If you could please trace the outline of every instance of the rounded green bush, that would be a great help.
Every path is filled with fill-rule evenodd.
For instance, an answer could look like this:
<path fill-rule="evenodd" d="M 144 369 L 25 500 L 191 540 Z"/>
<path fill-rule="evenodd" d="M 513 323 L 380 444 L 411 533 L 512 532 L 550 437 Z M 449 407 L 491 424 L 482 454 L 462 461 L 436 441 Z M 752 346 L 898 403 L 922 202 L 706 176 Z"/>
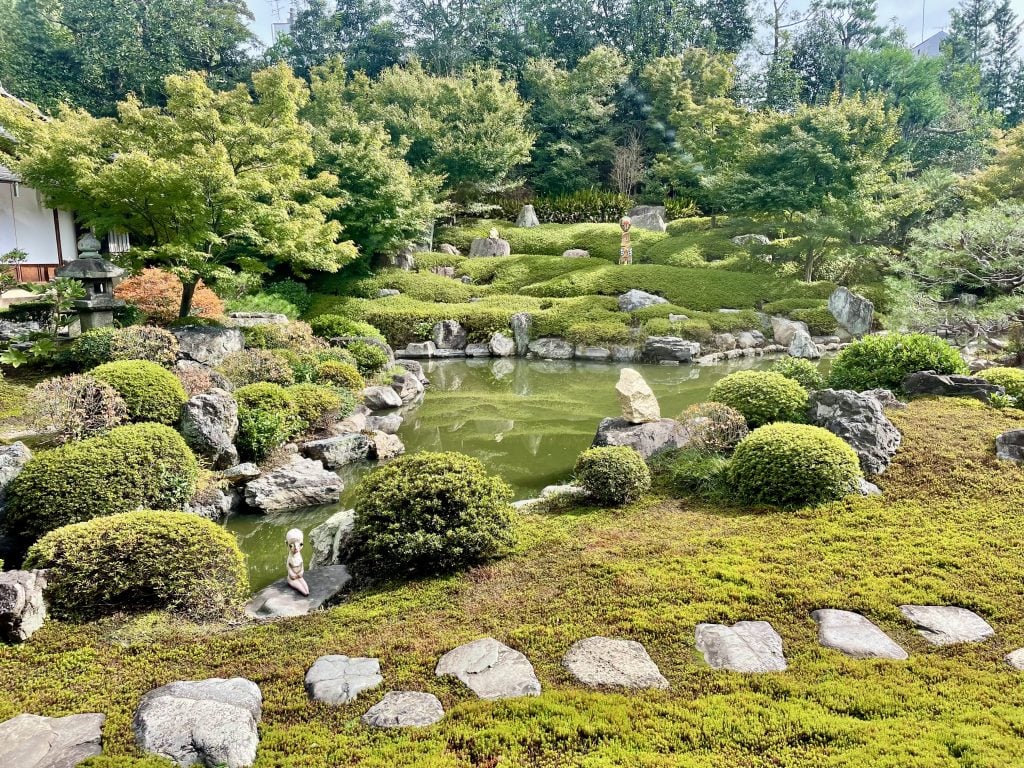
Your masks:
<path fill-rule="evenodd" d="M 900 391 L 905 377 L 919 371 L 931 370 L 941 374 L 963 374 L 969 371 L 959 352 L 937 337 L 924 334 L 891 334 L 868 336 L 841 350 L 833 361 L 829 376 L 829 384 L 832 388 L 859 391 L 878 388 Z"/>
<path fill-rule="evenodd" d="M 79 370 L 90 369 L 113 360 L 112 351 L 112 345 L 117 329 L 112 326 L 108 326 L 90 330 L 77 337 L 71 344 L 68 350 L 68 356 L 73 364 L 77 365 Z"/>
<path fill-rule="evenodd" d="M 243 387 L 254 383 L 266 382 L 283 385 L 295 384 L 295 377 L 293 369 L 286 357 L 277 350 L 257 349 L 245 349 L 227 356 L 217 368 L 235 387 Z"/>
<path fill-rule="evenodd" d="M 584 451 L 578 456 L 574 469 L 576 479 L 597 503 L 618 506 L 637 499 L 651 487 L 651 473 L 643 459 L 634 449 L 624 446 L 605 446 L 592 448 Z"/>
<path fill-rule="evenodd" d="M 355 341 L 348 344 L 346 348 L 353 357 L 357 368 L 362 375 L 371 375 L 381 370 L 387 366 L 389 361 L 388 355 L 380 346 L 362 341 Z"/>
<path fill-rule="evenodd" d="M 819 370 L 817 365 L 809 360 L 801 358 L 785 357 L 774 363 L 769 370 L 780 374 L 797 382 L 806 389 L 810 391 L 824 388 L 826 383 L 824 377 Z"/>
<path fill-rule="evenodd" d="M 190 513 L 162 511 L 134 511 L 116 514 L 58 528 L 34 544 L 27 554 L 25 567 L 47 569 L 47 601 L 49 609 L 59 618 L 82 620 L 117 611 L 136 612 L 167 609 L 195 619 L 207 619 L 223 615 L 228 608 L 242 600 L 248 594 L 248 581 L 244 558 L 233 535 L 212 522 Z"/>
<path fill-rule="evenodd" d="M 1006 394 L 1016 400 L 1024 406 L 1024 369 L 1004 367 L 997 367 L 984 370 L 976 375 L 989 383 L 1004 387 Z"/>
<path fill-rule="evenodd" d="M 763 426 L 755 430 L 737 446 L 728 469 L 728 479 L 733 493 L 744 502 L 782 506 L 795 506 L 837 499 L 851 493 L 861 473 L 857 454 L 847 443 L 827 430 L 816 426 L 780 423 Z"/>
<path fill-rule="evenodd" d="M 175 424 L 180 420 L 182 406 L 188 399 L 180 380 L 169 371 L 154 362 L 140 360 L 108 362 L 95 368 L 89 374 L 95 378 L 105 382 L 115 389 L 125 402 L 130 420 L 138 422 L 154 422 L 162 424 Z"/>
<path fill-rule="evenodd" d="M 437 573 L 449 571 L 497 556 L 513 544 L 511 499 L 512 489 L 499 478 L 488 475 L 479 460 L 455 452 L 437 453 L 424 452 L 401 457 L 367 475 L 357 489 L 352 545 L 359 567 L 375 575 L 390 576 L 399 573 Z"/>
<path fill-rule="evenodd" d="M 365 388 L 366 384 L 363 377 L 354 365 L 334 360 L 328 360 L 319 364 L 316 369 L 316 380 L 323 383 L 336 385 L 357 393 Z"/>
<path fill-rule="evenodd" d="M 157 424 L 139 424 L 117 427 L 106 434 L 39 453 L 26 464 L 22 471 L 8 486 L 3 526 L 9 533 L 33 538 L 61 526 L 140 508 L 181 509 L 194 493 L 199 475 L 197 460 L 180 434 L 169 427 Z"/>
<path fill-rule="evenodd" d="M 286 391 L 295 403 L 298 416 L 302 423 L 301 429 L 318 429 L 326 426 L 331 422 L 347 416 L 354 406 L 354 400 L 349 393 L 330 387 L 316 384 L 304 383 L 288 387 Z M 348 412 L 343 414 L 347 408 Z"/>
<path fill-rule="evenodd" d="M 270 383 L 257 383 L 241 387 L 233 392 L 238 406 L 239 427 L 235 443 L 245 457 L 261 460 L 272 450 L 282 444 L 303 427 L 298 406 L 289 391 L 279 385 Z"/>
<path fill-rule="evenodd" d="M 808 403 L 808 393 L 799 383 L 779 373 L 764 371 L 741 371 L 728 375 L 716 383 L 710 390 L 709 399 L 730 406 L 742 414 L 751 428 L 778 421 L 801 422 L 805 420 Z"/>

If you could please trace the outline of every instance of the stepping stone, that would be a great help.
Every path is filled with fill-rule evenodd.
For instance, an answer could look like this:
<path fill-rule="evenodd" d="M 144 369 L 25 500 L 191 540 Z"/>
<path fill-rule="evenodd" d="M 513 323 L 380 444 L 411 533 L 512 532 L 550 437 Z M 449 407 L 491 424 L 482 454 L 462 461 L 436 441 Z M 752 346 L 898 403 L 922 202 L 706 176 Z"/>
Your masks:
<path fill-rule="evenodd" d="M 200 681 L 180 681 L 152 690 L 143 697 L 133 719 L 133 728 L 137 745 L 141 750 L 158 755 L 184 767 L 198 765 L 208 768 L 248 768 L 255 761 L 259 739 L 258 730 L 262 707 L 262 696 L 257 684 L 243 678 L 214 678 Z"/>
<path fill-rule="evenodd" d="M 718 624 L 698 624 L 695 635 L 697 649 L 702 652 L 707 663 L 714 668 L 746 673 L 758 673 L 783 671 L 787 668 L 781 638 L 767 621 L 739 621 L 731 627 Z"/>
<path fill-rule="evenodd" d="M 358 697 L 360 693 L 377 687 L 383 682 L 378 658 L 353 658 L 343 655 L 326 655 L 317 659 L 307 672 L 305 679 L 305 689 L 312 700 L 338 705 L 349 703 Z"/>
<path fill-rule="evenodd" d="M 344 565 L 330 565 L 307 570 L 304 575 L 311 593 L 307 596 L 303 596 L 289 585 L 286 578 L 282 578 L 259 592 L 247 603 L 244 610 L 247 616 L 254 619 L 274 619 L 306 615 L 323 607 L 338 595 L 352 578 Z"/>
<path fill-rule="evenodd" d="M 459 646 L 441 657 L 435 671 L 437 676 L 452 675 L 462 681 L 482 699 L 488 700 L 540 695 L 541 687 L 531 663 L 523 654 L 492 638 L 488 637 Z"/>
<path fill-rule="evenodd" d="M 880 658 L 903 660 L 908 658 L 907 652 L 890 638 L 878 627 L 862 615 L 849 611 L 833 609 L 819 609 L 810 614 L 818 624 L 818 639 L 822 646 L 835 649 L 857 659 Z"/>
<path fill-rule="evenodd" d="M 379 728 L 396 728 L 429 726 L 441 720 L 444 714 L 443 707 L 437 697 L 429 693 L 409 691 L 391 691 L 377 704 L 372 707 L 362 716 L 361 721 L 366 725 Z"/>
<path fill-rule="evenodd" d="M 982 641 L 995 635 L 993 628 L 983 619 L 974 612 L 960 607 L 950 606 L 930 606 L 904 605 L 899 607 L 905 617 L 930 644 L 942 646 Z"/>
<path fill-rule="evenodd" d="M 1017 670 L 1024 670 L 1024 648 L 1021 648 L 1006 655 L 1005 660 L 1010 666 Z"/>
<path fill-rule="evenodd" d="M 7 768 L 73 768 L 88 758 L 102 754 L 102 729 L 106 716 L 98 713 L 88 713 L 56 718 L 45 717 L 33 714 L 21 714 L 0 724 L 0 766 Z"/>
<path fill-rule="evenodd" d="M 612 686 L 636 689 L 645 688 L 668 688 L 669 684 L 643 646 L 639 642 L 595 636 L 576 642 L 563 657 L 563 665 L 580 682 L 591 687 Z"/>

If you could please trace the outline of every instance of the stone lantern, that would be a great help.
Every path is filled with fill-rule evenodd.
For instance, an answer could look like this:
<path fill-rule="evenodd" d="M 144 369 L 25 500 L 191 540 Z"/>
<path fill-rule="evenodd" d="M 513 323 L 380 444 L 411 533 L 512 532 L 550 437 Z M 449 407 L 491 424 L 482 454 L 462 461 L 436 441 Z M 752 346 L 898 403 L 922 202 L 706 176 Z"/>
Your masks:
<path fill-rule="evenodd" d="M 85 297 L 74 302 L 74 307 L 79 315 L 82 332 L 112 325 L 114 310 L 124 306 L 126 302 L 113 298 L 114 279 L 121 276 L 125 270 L 102 258 L 99 252 L 100 242 L 91 232 L 87 232 L 78 241 L 79 257 L 58 269 L 56 275 L 62 278 L 70 278 L 80 281 L 85 289 Z"/>

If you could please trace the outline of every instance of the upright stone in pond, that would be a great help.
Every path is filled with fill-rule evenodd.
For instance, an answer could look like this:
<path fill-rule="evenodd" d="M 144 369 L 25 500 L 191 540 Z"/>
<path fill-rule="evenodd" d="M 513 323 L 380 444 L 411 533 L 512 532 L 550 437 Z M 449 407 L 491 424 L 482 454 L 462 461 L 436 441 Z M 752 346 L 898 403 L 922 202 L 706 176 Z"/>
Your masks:
<path fill-rule="evenodd" d="M 532 318 L 530 314 L 524 312 L 520 312 L 513 315 L 510 319 L 510 324 L 513 334 L 517 356 L 525 356 L 529 348 L 530 334 L 532 326 Z"/>
<path fill-rule="evenodd" d="M 854 336 L 863 335 L 870 330 L 873 317 L 873 303 L 869 300 L 842 286 L 836 289 L 831 295 L 828 302 L 828 309 L 841 327 Z"/>
<path fill-rule="evenodd" d="M 350 509 L 335 513 L 323 523 L 311 530 L 309 535 L 312 551 L 310 563 L 310 570 L 320 566 L 343 564 L 347 556 L 347 544 L 354 526 L 354 510 Z"/>
<path fill-rule="evenodd" d="M 596 687 L 604 686 L 636 689 L 647 688 L 668 688 L 669 684 L 643 646 L 639 642 L 595 636 L 581 640 L 574 644 L 564 656 L 563 665 L 575 678 L 585 685 Z"/>
<path fill-rule="evenodd" d="M 516 220 L 516 227 L 523 228 L 530 228 L 538 226 L 540 223 L 536 214 L 533 204 L 527 204 L 522 206 Z"/>
<path fill-rule="evenodd" d="M 651 306 L 668 303 L 667 299 L 660 296 L 636 289 L 632 289 L 618 296 L 617 300 L 620 311 L 627 312 L 631 312 Z"/>
<path fill-rule="evenodd" d="M 808 332 L 799 330 L 794 333 L 787 350 L 788 354 L 792 357 L 813 360 L 817 359 L 821 357 L 820 351 Z"/>
<path fill-rule="evenodd" d="M 257 684 L 243 678 L 214 679 L 176 682 L 151 691 L 142 698 L 133 720 L 136 743 L 141 750 L 170 760 L 183 767 L 198 765 L 208 768 L 249 768 L 255 761 L 259 739 L 258 730 L 262 709 L 262 696 Z"/>
<path fill-rule="evenodd" d="M 99 713 L 86 713 L 54 718 L 30 714 L 21 714 L 0 724 L 0 766 L 7 768 L 73 768 L 89 758 L 102 755 L 102 728 L 107 716 Z"/>
<path fill-rule="evenodd" d="M 459 646 L 441 657 L 435 671 L 437 676 L 451 675 L 457 677 L 481 698 L 488 700 L 540 695 L 541 687 L 532 665 L 523 654 L 492 638 L 487 637 Z"/>
<path fill-rule="evenodd" d="M 375 658 L 350 657 L 343 655 L 328 655 L 319 657 L 306 673 L 304 684 L 307 694 L 312 700 L 334 705 L 341 705 L 353 701 L 363 692 L 374 689 L 383 683 L 379 660 Z"/>
<path fill-rule="evenodd" d="M 497 230 L 492 228 L 487 238 L 477 238 L 472 241 L 469 253 L 469 257 L 498 257 L 509 256 L 511 252 L 510 245 L 507 240 L 500 238 Z"/>
<path fill-rule="evenodd" d="M 787 668 L 781 638 L 767 621 L 740 621 L 730 627 L 718 624 L 699 624 L 696 629 L 696 646 L 703 654 L 708 664 L 714 668 L 745 673 L 759 673 L 783 671 Z"/>
<path fill-rule="evenodd" d="M 413 691 L 390 691 L 380 702 L 369 709 L 361 718 L 361 722 L 367 726 L 379 728 L 425 727 L 439 722 L 444 717 L 444 711 L 440 701 L 433 694 Z"/>
<path fill-rule="evenodd" d="M 908 658 L 906 651 L 885 634 L 882 630 L 862 615 L 849 611 L 833 609 L 820 609 L 811 613 L 812 617 L 818 624 L 818 637 L 821 645 L 838 650 L 847 655 L 857 659 L 878 658 L 904 660 Z"/>
<path fill-rule="evenodd" d="M 245 486 L 245 502 L 249 507 L 267 513 L 338 502 L 344 485 L 337 475 L 326 470 L 321 462 L 294 456 L 288 464 L 270 471 Z"/>
<path fill-rule="evenodd" d="M 47 583 L 44 570 L 23 571 L 15 570 L 0 572 L 0 641 L 10 643 L 18 643 L 29 639 L 43 624 L 46 616 L 46 608 L 44 600 L 44 592 Z"/>
<path fill-rule="evenodd" d="M 846 390 L 825 389 L 812 392 L 809 399 L 808 416 L 809 423 L 827 429 L 848 443 L 857 453 L 863 470 L 866 474 L 879 475 L 887 469 L 901 442 L 901 434 L 886 416 L 878 398 Z"/>
<path fill-rule="evenodd" d="M 437 349 L 465 349 L 467 341 L 467 336 L 466 332 L 458 321 L 454 320 L 444 320 L 437 323 L 433 326 L 431 339 Z"/>
<path fill-rule="evenodd" d="M 953 606 L 941 606 L 901 605 L 900 609 L 904 616 L 930 644 L 941 646 L 979 642 L 994 636 L 995 632 L 987 622 L 975 613 L 967 609 Z"/>
<path fill-rule="evenodd" d="M 807 325 L 800 321 L 796 321 L 781 317 L 771 317 L 771 323 L 774 341 L 778 344 L 788 347 L 792 341 L 795 334 L 799 331 L 808 332 Z"/>
<path fill-rule="evenodd" d="M 616 388 L 623 419 L 633 424 L 639 424 L 649 422 L 658 421 L 661 417 L 659 404 L 653 392 L 641 375 L 636 370 L 629 368 L 624 368 L 620 371 L 620 375 Z"/>
<path fill-rule="evenodd" d="M 338 597 L 351 581 L 351 577 L 345 565 L 328 565 L 309 570 L 304 574 L 309 588 L 309 595 L 302 595 L 289 585 L 287 578 L 282 578 L 259 592 L 247 603 L 244 610 L 247 616 L 254 619 L 269 620 L 307 615 L 329 605 Z"/>
<path fill-rule="evenodd" d="M 509 357 L 515 355 L 516 351 L 516 342 L 501 332 L 495 332 L 491 337 L 488 347 L 491 355 L 497 357 Z"/>
<path fill-rule="evenodd" d="M 392 378 L 391 386 L 401 399 L 403 404 L 407 404 L 416 400 L 422 396 L 424 392 L 424 386 L 416 375 L 412 372 L 406 371 L 405 373 L 395 374 Z"/>
<path fill-rule="evenodd" d="M 345 465 L 367 458 L 371 448 L 371 441 L 366 435 L 359 432 L 350 432 L 324 439 L 307 442 L 301 445 L 300 449 L 303 455 L 316 461 L 320 461 L 327 468 L 332 470 Z"/>
<path fill-rule="evenodd" d="M 997 436 L 995 441 L 996 453 L 997 458 L 1003 460 L 1011 460 L 1017 462 L 1024 462 L 1024 430 L 1013 430 L 1003 433 Z"/>
<path fill-rule="evenodd" d="M 213 389 L 207 392 L 195 395 L 188 400 L 182 410 L 181 431 L 187 443 L 199 455 L 209 460 L 214 469 L 225 469 L 238 463 L 238 452 L 233 444 L 239 427 L 237 403 L 230 393 L 219 389 Z"/>

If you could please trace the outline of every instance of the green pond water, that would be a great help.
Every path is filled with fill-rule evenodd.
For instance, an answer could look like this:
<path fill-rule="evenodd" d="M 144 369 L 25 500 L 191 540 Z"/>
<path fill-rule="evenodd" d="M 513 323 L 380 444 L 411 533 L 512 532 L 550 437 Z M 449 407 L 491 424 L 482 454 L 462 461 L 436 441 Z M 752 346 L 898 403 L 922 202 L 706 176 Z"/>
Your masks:
<path fill-rule="evenodd" d="M 768 368 L 773 359 L 743 359 L 706 367 L 493 359 L 425 362 L 424 369 L 430 381 L 424 401 L 405 412 L 405 419 L 398 434 L 409 451 L 457 451 L 479 458 L 490 472 L 501 476 L 514 488 L 517 498 L 529 498 L 546 485 L 567 481 L 578 453 L 590 446 L 601 418 L 619 414 L 615 388 L 620 368 L 628 366 L 640 371 L 659 399 L 663 416 L 674 417 L 689 405 L 706 400 L 712 384 L 735 370 Z M 307 532 L 338 510 L 351 507 L 355 486 L 372 464 L 348 465 L 339 472 L 346 485 L 339 504 L 265 516 L 247 514 L 231 518 L 226 526 L 238 536 L 243 551 L 247 554 L 253 589 L 259 589 L 284 575 L 285 532 L 295 526 Z"/>

